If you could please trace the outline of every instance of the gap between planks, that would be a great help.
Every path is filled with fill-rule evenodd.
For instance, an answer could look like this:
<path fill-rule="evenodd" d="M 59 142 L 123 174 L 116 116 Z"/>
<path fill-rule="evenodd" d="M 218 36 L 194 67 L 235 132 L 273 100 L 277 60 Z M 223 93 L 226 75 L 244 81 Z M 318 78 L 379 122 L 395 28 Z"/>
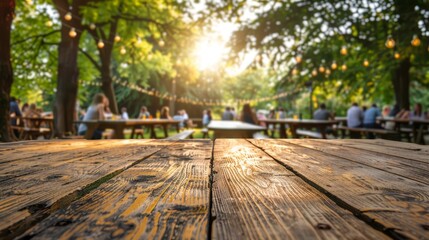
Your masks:
<path fill-rule="evenodd" d="M 374 229 L 379 231 L 394 239 L 408 239 L 408 237 L 401 234 L 395 231 L 395 229 L 387 227 L 378 221 L 374 221 L 374 219 L 367 215 L 363 212 L 358 209 L 340 198 L 340 197 L 333 194 L 323 187 L 305 176 L 290 166 L 280 160 L 275 156 L 267 152 L 263 147 L 256 144 L 251 140 L 246 140 L 251 144 L 262 151 L 269 156 L 279 164 L 294 174 L 322 194 L 326 196 L 334 202 L 340 207 L 350 212 L 358 218 L 370 226 Z M 292 143 L 284 141 L 286 143 Z M 299 145 L 297 146 L 304 147 Z"/>

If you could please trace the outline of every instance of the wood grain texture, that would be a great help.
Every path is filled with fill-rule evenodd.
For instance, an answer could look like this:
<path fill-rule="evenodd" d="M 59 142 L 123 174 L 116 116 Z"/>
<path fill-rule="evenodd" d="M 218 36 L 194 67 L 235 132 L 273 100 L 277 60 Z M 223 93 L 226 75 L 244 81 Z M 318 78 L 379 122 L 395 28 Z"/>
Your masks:
<path fill-rule="evenodd" d="M 214 165 L 213 202 L 212 213 L 214 218 L 212 235 L 213 239 L 384 239 L 389 238 L 355 217 L 352 213 L 341 208 L 322 194 L 260 150 L 245 140 L 217 139 L 215 143 L 214 154 Z"/>
<path fill-rule="evenodd" d="M 365 146 L 371 146 L 365 144 L 362 149 L 351 147 L 346 143 L 339 143 L 335 141 L 328 141 L 330 142 L 323 141 L 295 140 L 297 141 L 283 140 L 289 143 L 295 144 L 326 153 L 335 156 L 349 160 L 352 162 L 363 164 L 379 170 L 388 172 L 396 175 L 423 183 L 429 186 L 429 161 L 424 162 L 422 161 L 417 161 L 410 159 L 415 155 L 420 155 L 412 151 L 408 151 L 395 149 L 392 148 L 389 155 L 382 153 L 367 150 Z M 410 156 L 407 158 L 395 157 L 400 153 Z M 358 147 L 364 144 L 357 143 L 352 145 Z M 369 147 L 377 149 L 377 146 L 373 146 Z"/>
<path fill-rule="evenodd" d="M 69 207 L 59 210 L 26 232 L 22 237 L 32 237 L 36 239 L 52 238 L 57 239 L 81 238 L 104 239 L 205 239 L 208 233 L 209 225 L 209 217 L 210 195 L 209 181 L 212 145 L 210 141 L 198 141 L 184 140 L 174 144 L 126 170 L 108 181 L 102 184 L 96 189 L 73 203 Z"/>
<path fill-rule="evenodd" d="M 376 145 L 386 147 L 409 150 L 418 151 L 429 153 L 429 145 L 420 145 L 412 143 L 403 142 L 386 140 L 378 139 L 371 140 L 363 139 L 356 139 L 350 140 L 352 139 L 348 140 L 344 140 L 345 143 L 349 143 L 351 142 L 356 143 L 360 143 L 368 145 Z M 343 140 L 338 140 L 341 141 Z"/>
<path fill-rule="evenodd" d="M 7 234 L 7 229 L 29 217 L 52 207 L 55 208 L 63 202 L 72 200 L 79 194 L 89 188 L 95 183 L 103 179 L 108 175 L 125 169 L 148 156 L 171 144 L 167 142 L 155 142 L 143 140 L 116 141 L 106 141 L 106 145 L 98 145 L 92 146 L 94 141 L 80 140 L 85 143 L 87 148 L 97 153 L 101 149 L 105 152 L 102 154 L 91 155 L 91 151 L 85 152 L 87 158 L 67 159 L 63 159 L 62 164 L 59 164 L 55 161 L 48 161 L 39 166 L 31 165 L 39 160 L 33 152 L 35 158 L 25 161 L 30 166 L 39 170 L 27 174 L 18 176 L 18 177 L 0 182 L 0 233 Z M 54 154 L 59 154 L 64 157 L 64 148 L 62 152 L 57 152 L 50 155 L 53 160 L 57 159 Z M 57 142 L 61 146 L 65 143 Z M 55 148 L 53 143 L 50 147 Z"/>
<path fill-rule="evenodd" d="M 380 141 L 380 140 L 375 141 L 375 140 L 360 141 L 348 140 L 330 140 L 330 144 L 331 143 L 337 144 L 341 146 L 351 147 L 367 151 L 379 153 L 391 156 L 396 157 L 407 159 L 406 161 L 414 161 L 429 164 L 429 147 L 428 149 L 421 145 L 407 143 L 403 146 L 395 144 L 391 144 L 392 141 L 384 140 Z"/>
<path fill-rule="evenodd" d="M 425 184 L 365 165 L 354 162 L 299 145 L 298 141 L 293 144 L 279 140 L 268 140 L 262 141 L 252 140 L 250 141 L 281 162 L 304 179 L 344 204 L 353 211 L 358 211 L 362 216 L 371 218 L 375 223 L 384 226 L 386 232 L 395 237 L 408 237 L 416 239 L 429 239 L 428 227 L 429 219 L 429 186 Z"/>

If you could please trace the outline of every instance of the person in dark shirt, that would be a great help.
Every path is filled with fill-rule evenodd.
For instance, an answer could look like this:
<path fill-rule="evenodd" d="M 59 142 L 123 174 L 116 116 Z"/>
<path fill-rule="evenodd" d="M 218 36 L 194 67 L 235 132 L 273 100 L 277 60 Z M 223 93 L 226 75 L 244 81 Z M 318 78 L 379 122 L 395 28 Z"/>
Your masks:
<path fill-rule="evenodd" d="M 10 122 L 12 126 L 17 126 L 18 120 L 17 122 L 17 117 L 21 117 L 22 115 L 18 104 L 15 97 L 11 97 L 10 100 L 10 110 L 9 108 L 10 117 L 12 118 Z M 19 133 L 19 131 L 15 129 L 14 132 L 15 136 L 18 137 Z"/>
<path fill-rule="evenodd" d="M 314 112 L 313 117 L 316 120 L 329 120 L 334 119 L 331 113 L 326 109 L 326 105 L 323 103 L 321 103 L 319 107 L 319 109 Z"/>

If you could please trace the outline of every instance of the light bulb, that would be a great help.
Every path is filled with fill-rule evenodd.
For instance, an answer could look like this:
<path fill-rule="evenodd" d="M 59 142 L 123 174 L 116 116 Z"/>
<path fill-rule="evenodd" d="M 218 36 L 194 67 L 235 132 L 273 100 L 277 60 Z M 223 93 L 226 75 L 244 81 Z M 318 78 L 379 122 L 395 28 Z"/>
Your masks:
<path fill-rule="evenodd" d="M 395 47 L 395 43 L 394 39 L 390 36 L 389 36 L 386 41 L 385 46 L 390 49 L 391 49 Z"/>
<path fill-rule="evenodd" d="M 165 42 L 161 39 L 158 43 L 160 47 L 163 47 L 165 44 Z"/>
<path fill-rule="evenodd" d="M 89 26 L 89 27 L 91 30 L 95 30 L 96 29 L 96 25 L 93 23 L 92 22 Z"/>
<path fill-rule="evenodd" d="M 341 67 L 342 71 L 346 71 L 347 69 L 346 63 L 345 65 L 344 63 Z"/>
<path fill-rule="evenodd" d="M 396 59 L 400 59 L 401 55 L 397 52 L 394 53 L 394 58 Z"/>
<path fill-rule="evenodd" d="M 311 74 L 312 74 L 313 77 L 317 76 L 318 73 L 316 69 L 314 69 Z"/>
<path fill-rule="evenodd" d="M 121 37 L 118 35 L 116 35 L 114 39 L 115 42 L 117 42 L 121 41 Z"/>
<path fill-rule="evenodd" d="M 67 21 L 71 21 L 72 20 L 72 16 L 71 12 L 67 12 L 64 17 L 65 20 Z"/>
<path fill-rule="evenodd" d="M 338 66 L 337 65 L 335 61 L 334 61 L 331 66 L 331 67 L 333 70 L 337 69 Z"/>
<path fill-rule="evenodd" d="M 97 45 L 97 47 L 101 49 L 102 48 L 104 48 L 104 44 L 105 45 L 103 41 L 101 40 L 100 39 Z"/>
<path fill-rule="evenodd" d="M 347 55 L 347 48 L 344 46 L 343 45 L 340 51 L 341 54 L 343 55 Z"/>
<path fill-rule="evenodd" d="M 326 75 L 330 75 L 331 74 L 331 70 L 330 69 L 326 69 L 326 72 L 325 70 Z"/>
<path fill-rule="evenodd" d="M 76 29 L 72 27 L 69 32 L 69 36 L 72 38 L 75 38 L 77 34 L 75 30 Z"/>
<path fill-rule="evenodd" d="M 298 63 L 302 62 L 302 56 L 301 55 L 297 55 L 295 58 L 296 62 Z"/>
<path fill-rule="evenodd" d="M 292 71 L 292 75 L 298 75 L 299 72 L 295 67 Z"/>
<path fill-rule="evenodd" d="M 319 69 L 320 74 L 321 73 L 325 72 L 325 67 L 324 66 L 320 66 Z"/>
<path fill-rule="evenodd" d="M 120 50 L 120 52 L 122 55 L 126 54 L 126 50 L 125 47 L 122 46 Z"/>
<path fill-rule="evenodd" d="M 421 41 L 417 35 L 414 35 L 412 40 L 411 42 L 412 46 L 416 47 L 420 46 L 421 42 Z"/>
<path fill-rule="evenodd" d="M 53 22 L 50 20 L 48 21 L 44 24 L 48 27 L 52 27 L 53 26 Z"/>
<path fill-rule="evenodd" d="M 364 66 L 367 67 L 369 66 L 369 62 L 366 58 L 363 63 Z"/>

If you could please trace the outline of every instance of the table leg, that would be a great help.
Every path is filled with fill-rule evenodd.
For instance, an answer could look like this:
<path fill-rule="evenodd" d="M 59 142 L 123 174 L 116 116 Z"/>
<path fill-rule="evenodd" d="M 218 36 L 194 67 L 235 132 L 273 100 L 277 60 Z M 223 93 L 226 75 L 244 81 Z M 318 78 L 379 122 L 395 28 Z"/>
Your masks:
<path fill-rule="evenodd" d="M 92 137 L 94 133 L 98 126 L 98 124 L 96 123 L 86 123 L 87 129 L 87 130 L 85 134 L 84 138 L 88 140 L 92 139 Z"/>
<path fill-rule="evenodd" d="M 151 130 L 150 134 L 150 138 L 155 139 L 157 138 L 155 130 L 155 125 L 151 124 L 153 125 L 150 125 L 150 132 Z"/>
<path fill-rule="evenodd" d="M 122 126 L 115 126 L 114 131 L 114 135 L 113 133 L 112 139 L 124 139 L 125 137 L 123 131 L 124 131 L 124 127 Z"/>
<path fill-rule="evenodd" d="M 291 128 L 292 137 L 294 138 L 298 138 L 298 136 L 296 130 L 297 130 L 295 125 L 293 124 L 289 124 L 290 130 Z"/>
<path fill-rule="evenodd" d="M 164 137 L 167 138 L 168 138 L 168 124 L 163 124 L 164 133 Z"/>
<path fill-rule="evenodd" d="M 135 132 L 135 128 L 137 127 L 133 126 L 131 134 L 130 139 L 134 139 Z"/>
<path fill-rule="evenodd" d="M 282 123 L 280 123 L 280 138 L 287 138 L 286 126 L 286 124 Z"/>
<path fill-rule="evenodd" d="M 178 134 L 180 132 L 180 128 L 179 123 L 176 123 L 176 130 Z"/>
<path fill-rule="evenodd" d="M 419 124 L 413 123 L 413 128 L 414 142 L 418 144 L 425 144 L 424 138 L 423 135 L 424 128 L 424 124 Z M 417 129 L 418 127 L 418 131 Z"/>
<path fill-rule="evenodd" d="M 319 130 L 323 139 L 327 139 L 326 130 L 327 127 L 325 126 L 323 126 L 319 128 Z"/>

